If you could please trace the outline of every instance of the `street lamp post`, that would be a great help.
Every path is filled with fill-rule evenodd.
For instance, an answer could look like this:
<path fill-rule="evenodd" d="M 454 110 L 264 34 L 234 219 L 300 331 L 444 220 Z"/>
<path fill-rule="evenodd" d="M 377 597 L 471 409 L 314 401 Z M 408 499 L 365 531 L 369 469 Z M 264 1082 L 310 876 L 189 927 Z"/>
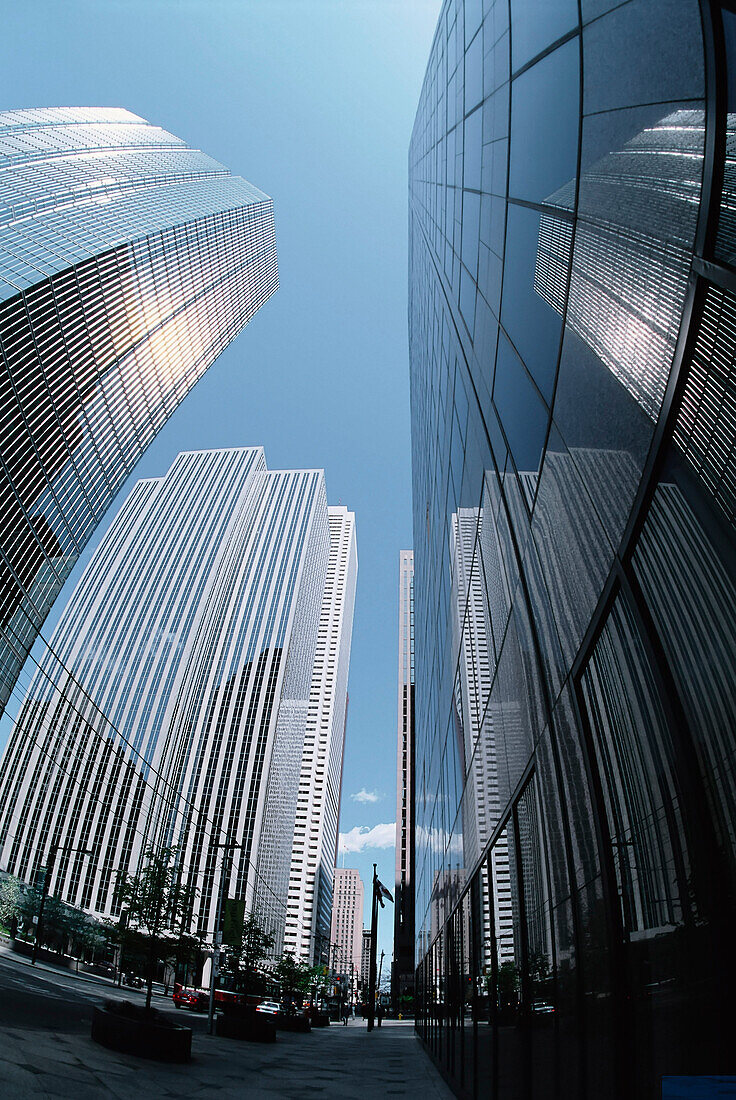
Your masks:
<path fill-rule="evenodd" d="M 211 968 L 208 1019 L 208 1034 L 212 1035 L 214 1031 L 215 984 L 219 968 L 220 954 L 222 939 L 222 916 L 224 904 L 224 896 L 234 849 L 242 847 L 243 846 L 229 841 L 216 847 L 225 849 L 219 889 Z"/>
<path fill-rule="evenodd" d="M 43 932 L 43 916 L 46 898 L 49 892 L 52 873 L 56 856 L 60 849 L 60 845 L 52 845 L 49 850 L 41 893 L 36 931 L 31 960 L 35 966 Z M 91 855 L 92 851 L 85 848 L 73 848 L 61 847 L 62 855 L 76 852 Z"/>

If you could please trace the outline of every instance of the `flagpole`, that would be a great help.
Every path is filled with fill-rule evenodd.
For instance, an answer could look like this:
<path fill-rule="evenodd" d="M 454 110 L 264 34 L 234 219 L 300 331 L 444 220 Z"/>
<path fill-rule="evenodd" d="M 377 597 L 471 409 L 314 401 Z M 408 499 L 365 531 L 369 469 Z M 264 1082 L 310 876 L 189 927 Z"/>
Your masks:
<path fill-rule="evenodd" d="M 368 1017 L 367 1028 L 368 1032 L 372 1031 L 374 1026 L 376 985 L 376 968 L 378 908 L 377 879 L 377 866 L 374 862 L 373 868 L 371 927 L 368 1002 Z"/>

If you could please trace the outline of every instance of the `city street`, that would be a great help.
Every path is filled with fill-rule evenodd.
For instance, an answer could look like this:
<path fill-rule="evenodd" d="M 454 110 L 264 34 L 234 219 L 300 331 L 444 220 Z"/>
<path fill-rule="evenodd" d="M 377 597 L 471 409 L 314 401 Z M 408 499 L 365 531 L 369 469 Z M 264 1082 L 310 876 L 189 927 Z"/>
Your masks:
<path fill-rule="evenodd" d="M 347 1028 L 334 1025 L 307 1035 L 279 1033 L 276 1044 L 264 1045 L 208 1037 L 205 1016 L 175 1011 L 170 1000 L 156 994 L 153 1003 L 194 1028 L 192 1059 L 189 1065 L 166 1065 L 115 1053 L 90 1041 L 92 1007 L 111 995 L 119 995 L 109 981 L 89 975 L 74 975 L 40 963 L 35 968 L 3 947 L 0 951 L 0 1076 L 3 1096 L 13 1100 L 41 1097 L 72 1097 L 76 1100 L 109 1096 L 128 1100 L 143 1088 L 151 1096 L 207 1095 L 294 1098 L 308 1096 L 359 1098 L 421 1095 L 428 1100 L 445 1100 L 452 1095 L 421 1049 L 411 1023 L 386 1022 L 369 1036 L 364 1021 L 351 1021 Z M 142 1002 L 142 991 L 124 990 L 124 997 Z"/>

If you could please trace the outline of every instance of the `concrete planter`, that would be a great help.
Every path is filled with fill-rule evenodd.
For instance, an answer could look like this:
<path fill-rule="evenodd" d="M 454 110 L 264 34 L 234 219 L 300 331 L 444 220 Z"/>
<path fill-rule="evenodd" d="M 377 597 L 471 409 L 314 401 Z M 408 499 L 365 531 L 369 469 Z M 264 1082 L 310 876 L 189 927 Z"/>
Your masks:
<path fill-rule="evenodd" d="M 326 1013 L 315 1013 L 312 1018 L 311 1022 L 313 1027 L 327 1027 L 330 1023 L 330 1016 Z"/>
<path fill-rule="evenodd" d="M 294 1032 L 311 1032 L 311 1027 L 310 1019 L 306 1015 L 300 1014 L 285 1014 L 279 1013 L 276 1018 L 276 1026 L 282 1030 Z"/>
<path fill-rule="evenodd" d="M 37 953 L 37 957 L 40 961 L 51 963 L 56 966 L 71 970 L 76 968 L 78 960 L 70 956 L 60 954 L 44 947 L 40 947 Z M 34 945 L 31 941 L 27 941 L 17 938 L 11 941 L 12 948 L 14 952 L 27 957 L 32 957 Z"/>
<path fill-rule="evenodd" d="M 103 1008 L 95 1008 L 93 1014 L 91 1038 L 109 1049 L 151 1059 L 168 1062 L 188 1062 L 191 1057 L 192 1030 L 171 1021 L 164 1015 L 154 1010 L 151 1016 L 144 1016 L 141 1007 L 124 1002 L 107 1002 Z"/>
<path fill-rule="evenodd" d="M 216 1020 L 216 1034 L 221 1037 L 254 1042 L 270 1043 L 276 1041 L 276 1025 L 273 1018 L 256 1013 L 250 1006 L 234 1005 L 228 1005 L 223 1012 L 219 1013 Z"/>

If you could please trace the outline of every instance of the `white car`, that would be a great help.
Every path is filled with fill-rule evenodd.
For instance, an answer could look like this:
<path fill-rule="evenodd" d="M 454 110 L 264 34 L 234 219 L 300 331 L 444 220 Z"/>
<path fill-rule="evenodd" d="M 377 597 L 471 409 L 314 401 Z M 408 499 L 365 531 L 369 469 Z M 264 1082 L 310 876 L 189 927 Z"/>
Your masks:
<path fill-rule="evenodd" d="M 276 1015 L 280 1010 L 280 1006 L 278 1003 L 271 1001 L 263 1001 L 256 1006 L 256 1011 L 267 1014 Z"/>

